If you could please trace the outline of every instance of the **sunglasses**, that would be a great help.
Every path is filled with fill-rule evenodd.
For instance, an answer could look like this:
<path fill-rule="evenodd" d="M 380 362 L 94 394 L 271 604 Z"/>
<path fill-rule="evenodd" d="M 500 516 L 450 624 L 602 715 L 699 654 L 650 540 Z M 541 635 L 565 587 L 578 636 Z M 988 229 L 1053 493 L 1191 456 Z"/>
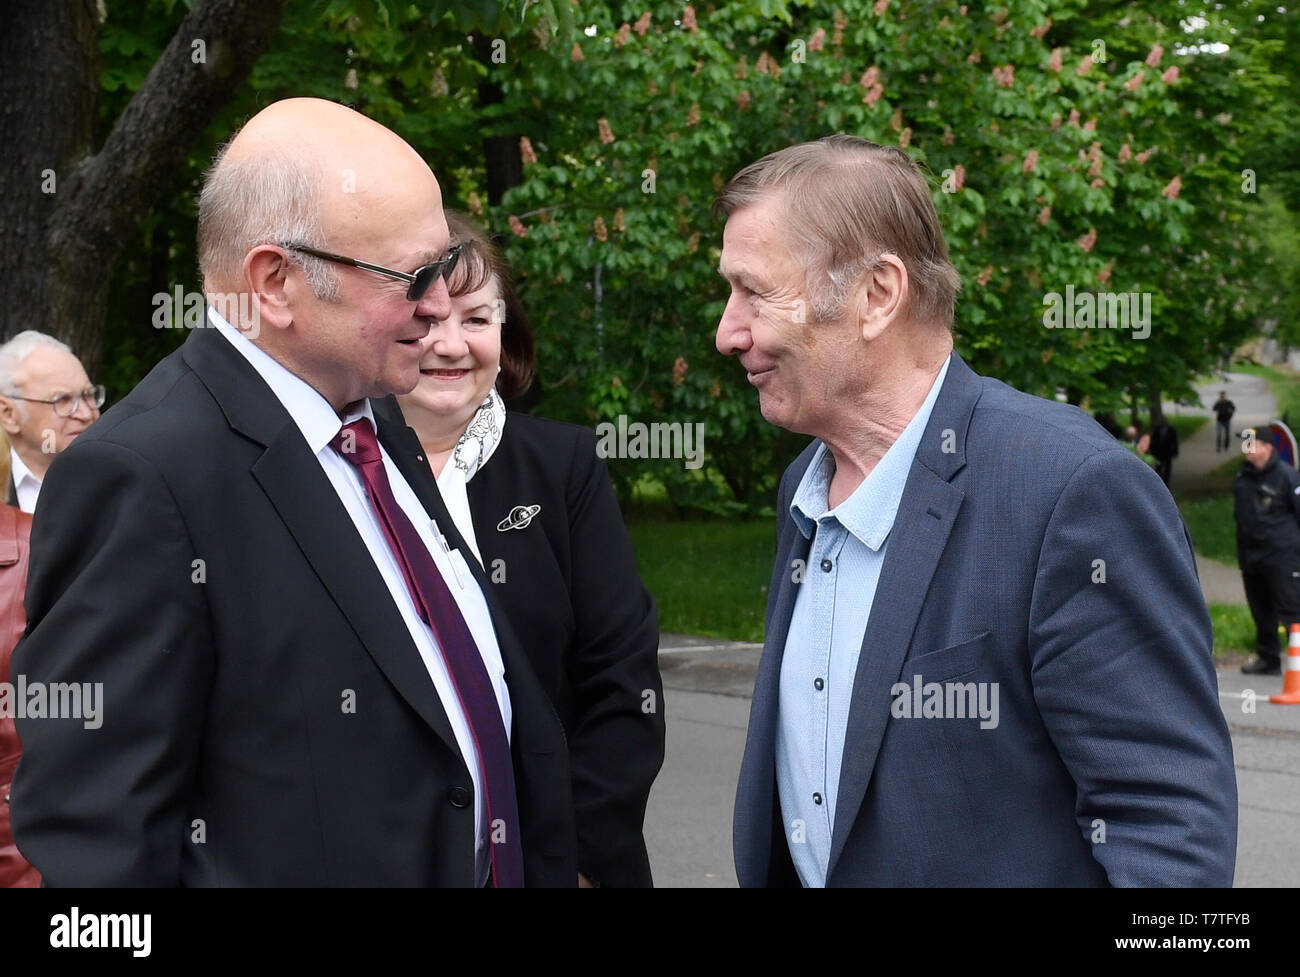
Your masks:
<path fill-rule="evenodd" d="M 412 273 L 407 273 L 295 243 L 280 245 L 286 249 L 301 252 L 321 259 L 346 265 L 410 283 L 405 300 L 418 303 L 428 289 L 438 277 L 448 278 L 456 265 L 463 247 L 459 244 L 450 248 L 445 258 L 419 267 Z"/>

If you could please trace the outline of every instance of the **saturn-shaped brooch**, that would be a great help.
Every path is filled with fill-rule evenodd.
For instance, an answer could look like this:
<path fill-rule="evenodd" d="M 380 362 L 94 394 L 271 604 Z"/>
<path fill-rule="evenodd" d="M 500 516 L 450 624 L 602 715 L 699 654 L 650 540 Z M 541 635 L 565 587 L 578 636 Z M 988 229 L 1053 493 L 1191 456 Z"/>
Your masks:
<path fill-rule="evenodd" d="M 520 505 L 513 508 L 507 517 L 498 523 L 497 529 L 501 532 L 506 532 L 510 530 L 526 528 L 532 520 L 540 511 L 540 504 Z"/>

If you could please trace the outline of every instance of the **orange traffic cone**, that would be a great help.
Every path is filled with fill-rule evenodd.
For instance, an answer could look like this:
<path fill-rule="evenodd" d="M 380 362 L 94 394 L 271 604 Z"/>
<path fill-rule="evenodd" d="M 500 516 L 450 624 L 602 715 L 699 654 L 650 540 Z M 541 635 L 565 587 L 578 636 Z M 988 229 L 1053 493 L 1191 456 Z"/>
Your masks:
<path fill-rule="evenodd" d="M 1295 704 L 1300 705 L 1300 623 L 1291 623 L 1288 645 L 1288 654 L 1285 667 L 1284 687 L 1282 693 L 1270 697 L 1270 702 L 1278 704 Z"/>

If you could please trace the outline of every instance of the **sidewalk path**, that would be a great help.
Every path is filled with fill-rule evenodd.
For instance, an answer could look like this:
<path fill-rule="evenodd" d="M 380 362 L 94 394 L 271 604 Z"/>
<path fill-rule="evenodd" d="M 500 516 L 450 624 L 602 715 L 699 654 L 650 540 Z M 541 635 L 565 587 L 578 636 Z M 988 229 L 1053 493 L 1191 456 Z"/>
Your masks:
<path fill-rule="evenodd" d="M 1216 425 L 1211 408 L 1221 390 L 1226 390 L 1229 398 L 1237 407 L 1230 426 L 1234 435 L 1244 427 L 1265 424 L 1276 417 L 1277 404 L 1266 381 L 1262 378 L 1242 373 L 1228 373 L 1226 382 L 1218 381 L 1197 388 L 1203 407 L 1199 409 L 1168 403 L 1164 404 L 1165 413 L 1170 416 L 1209 416 L 1210 420 L 1180 445 L 1179 456 L 1174 462 L 1171 490 L 1176 494 L 1202 487 L 1204 477 L 1239 451 L 1239 444 L 1234 441 L 1227 452 L 1215 452 Z"/>
<path fill-rule="evenodd" d="M 1239 448 L 1234 435 L 1244 427 L 1265 424 L 1276 416 L 1277 404 L 1267 383 L 1263 378 L 1241 373 L 1228 373 L 1225 378 L 1196 388 L 1202 403 L 1201 409 L 1167 403 L 1163 406 L 1168 416 L 1208 415 L 1210 420 L 1180 445 L 1179 457 L 1174 462 L 1171 489 L 1176 494 L 1204 488 L 1208 475 L 1235 455 Z M 1197 555 L 1196 560 L 1198 573 L 1207 604 L 1229 604 L 1245 606 L 1246 602 L 1240 574 L 1237 568 Z M 1220 392 L 1225 390 L 1237 408 L 1230 424 L 1234 439 L 1227 452 L 1216 452 L 1215 440 L 1216 423 L 1211 409 Z"/>

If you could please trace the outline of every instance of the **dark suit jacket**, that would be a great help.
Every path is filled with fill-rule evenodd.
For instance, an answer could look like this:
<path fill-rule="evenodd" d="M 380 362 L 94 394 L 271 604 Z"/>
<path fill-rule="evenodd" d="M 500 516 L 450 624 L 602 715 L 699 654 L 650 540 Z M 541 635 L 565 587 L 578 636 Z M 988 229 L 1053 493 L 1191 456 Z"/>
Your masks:
<path fill-rule="evenodd" d="M 642 833 L 648 795 L 664 758 L 664 722 L 656 605 L 640 579 L 634 554 L 605 465 L 597 456 L 595 435 L 587 428 L 510 412 L 496 451 L 467 484 L 471 515 L 486 572 L 568 734 L 577 820 L 579 870 L 607 886 L 650 886 L 651 874 Z M 525 527 L 500 531 L 497 526 L 519 505 L 541 507 Z M 375 402 L 375 412 L 394 426 L 403 422 L 395 398 Z"/>
<path fill-rule="evenodd" d="M 828 886 L 900 885 L 907 886 L 1228 886 L 1233 880 L 1238 802 L 1231 744 L 1217 694 L 1211 627 L 1186 530 L 1168 492 L 1154 473 L 1077 408 L 1031 397 L 973 372 L 955 353 L 918 449 L 891 533 L 853 684 L 827 878 Z M 813 455 L 815 441 L 785 473 L 778 498 L 778 555 L 769 594 L 766 641 L 758 672 L 736 803 L 733 846 L 741 886 L 796 882 L 778 804 L 774 766 L 780 668 L 796 594 L 791 564 L 808 556 L 809 544 L 789 515 L 789 502 Z M 894 717 L 895 683 L 997 683 L 1000 722 L 983 729 L 978 719 Z"/>
<path fill-rule="evenodd" d="M 393 600 L 333 488 L 290 417 L 260 377 L 226 339 L 207 327 L 196 332 L 51 464 L 33 531 L 27 633 L 14 655 L 14 670 L 39 681 L 103 682 L 102 728 L 87 731 L 79 721 L 19 720 L 24 749 L 12 794 L 12 818 L 19 847 L 51 885 L 324 886 L 473 886 L 474 823 L 471 779 L 438 696 Z M 561 725 L 487 585 L 480 579 L 497 627 L 513 708 L 512 736 L 526 880 L 532 886 L 575 886 L 577 870 L 568 762 Z M 454 545 L 461 546 L 410 431 L 379 425 L 379 438 Z"/>

